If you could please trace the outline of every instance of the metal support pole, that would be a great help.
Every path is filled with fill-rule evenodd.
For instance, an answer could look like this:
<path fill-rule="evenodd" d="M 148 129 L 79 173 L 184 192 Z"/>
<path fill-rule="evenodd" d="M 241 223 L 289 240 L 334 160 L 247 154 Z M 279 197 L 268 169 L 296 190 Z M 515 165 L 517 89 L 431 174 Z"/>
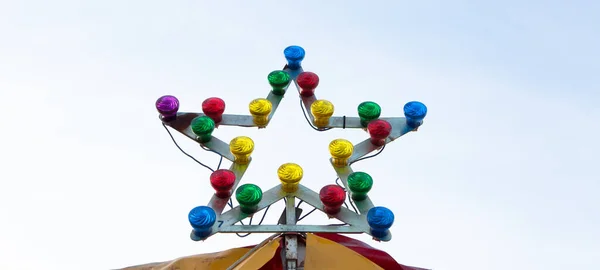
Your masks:
<path fill-rule="evenodd" d="M 285 260 L 284 264 L 287 270 L 296 270 L 298 261 L 298 239 L 296 234 L 291 235 L 285 235 Z M 287 196 L 286 209 L 286 225 L 296 225 L 295 197 L 293 196 Z"/>

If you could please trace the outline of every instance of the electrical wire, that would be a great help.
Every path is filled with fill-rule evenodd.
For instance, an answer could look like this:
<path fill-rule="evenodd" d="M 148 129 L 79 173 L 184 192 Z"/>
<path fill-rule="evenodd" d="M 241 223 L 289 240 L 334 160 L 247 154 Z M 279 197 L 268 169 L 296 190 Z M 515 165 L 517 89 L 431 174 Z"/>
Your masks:
<path fill-rule="evenodd" d="M 297 219 L 299 220 L 296 221 L 300 221 L 312 213 L 317 210 L 316 206 L 315 208 L 303 216 Z"/>
<path fill-rule="evenodd" d="M 349 166 L 359 161 L 365 160 L 371 158 L 372 158 L 382 153 L 385 148 L 385 145 L 383 145 L 378 151 L 378 152 L 372 155 L 363 157 L 355 160 L 349 163 Z"/>
<path fill-rule="evenodd" d="M 256 225 L 261 225 L 263 222 L 269 209 L 271 205 L 268 205 L 265 209 L 265 210 L 258 224 Z M 240 234 L 241 233 L 236 233 L 237 236 L 242 238 L 245 237 L 246 237 L 252 233 Z M 232 199 L 230 198 L 228 203 L 226 204 L 229 205 L 232 209 L 233 207 Z M 250 220 L 248 225 L 252 225 L 253 215 L 252 217 L 251 215 Z M 245 225 L 242 220 L 241 222 L 240 220 L 241 225 Z"/>
<path fill-rule="evenodd" d="M 212 172 L 214 172 L 214 170 L 210 167 L 199 161 L 195 158 L 183 150 L 178 144 L 172 134 L 164 123 L 162 123 L 163 126 L 169 135 L 175 145 L 182 153 L 190 158 L 202 166 L 208 169 Z"/>
<path fill-rule="evenodd" d="M 303 105 L 303 101 L 304 100 L 300 99 L 300 106 L 302 110 L 304 116 L 307 122 L 311 127 L 313 129 L 320 132 L 327 131 L 331 129 L 332 129 L 332 127 L 324 128 L 319 128 L 315 126 L 311 122 Z"/>
<path fill-rule="evenodd" d="M 350 196 L 347 196 L 350 203 L 355 213 L 358 213 L 358 211 L 354 204 L 353 203 Z M 347 191 L 345 187 L 343 186 L 338 182 L 340 179 L 338 176 L 335 181 L 335 184 L 339 186 L 347 193 Z M 344 203 L 345 207 L 348 208 L 349 208 L 347 203 L 345 201 Z"/>
<path fill-rule="evenodd" d="M 216 154 L 220 156 L 220 159 L 216 170 L 219 170 L 220 168 L 224 157 L 219 153 L 201 144 L 200 143 L 201 148 L 206 151 L 215 153 Z"/>

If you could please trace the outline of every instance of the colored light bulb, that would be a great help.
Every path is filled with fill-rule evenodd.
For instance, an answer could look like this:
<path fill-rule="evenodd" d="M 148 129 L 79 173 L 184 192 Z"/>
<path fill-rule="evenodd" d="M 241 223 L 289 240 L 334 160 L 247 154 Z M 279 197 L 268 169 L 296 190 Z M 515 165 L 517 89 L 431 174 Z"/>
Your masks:
<path fill-rule="evenodd" d="M 406 118 L 407 122 L 407 125 L 413 128 L 416 128 L 423 124 L 423 119 L 424 119 L 427 113 L 427 108 L 423 103 L 416 101 L 413 101 L 406 103 L 404 107 L 404 114 Z"/>
<path fill-rule="evenodd" d="M 367 128 L 368 132 L 370 136 L 370 140 L 372 144 L 377 146 L 381 146 L 385 145 L 387 137 L 390 135 L 392 128 L 391 124 L 384 120 L 379 119 L 369 122 Z"/>
<path fill-rule="evenodd" d="M 303 176 L 303 169 L 299 165 L 292 163 L 285 163 L 278 168 L 277 174 L 282 184 L 282 190 L 289 193 L 294 192 L 298 189 L 299 182 L 300 182 Z"/>
<path fill-rule="evenodd" d="M 373 180 L 371 176 L 364 172 L 354 172 L 349 175 L 347 179 L 348 187 L 351 192 L 351 196 L 354 201 L 361 201 L 367 199 L 367 194 L 371 189 L 373 184 Z"/>
<path fill-rule="evenodd" d="M 272 104 L 269 100 L 262 98 L 258 98 L 250 102 L 249 107 L 249 111 L 253 118 L 253 122 L 260 128 L 264 127 L 268 124 L 269 116 L 272 111 Z"/>
<path fill-rule="evenodd" d="M 212 231 L 212 227 L 216 220 L 216 215 L 215 211 L 211 208 L 206 206 L 199 206 L 194 208 L 190 211 L 188 215 L 188 219 L 193 229 L 193 236 L 195 236 L 196 240 L 201 240 L 206 238 Z"/>
<path fill-rule="evenodd" d="M 200 143 L 205 143 L 210 141 L 212 137 L 212 131 L 213 133 L 215 127 L 215 123 L 210 117 L 206 116 L 201 116 L 194 118 L 191 123 L 191 128 L 193 133 L 199 137 L 197 138 Z"/>
<path fill-rule="evenodd" d="M 316 127 L 320 128 L 324 128 L 329 126 L 330 119 L 334 112 L 334 105 L 330 102 L 326 100 L 315 100 L 311 105 L 311 113 L 314 118 L 313 122 Z"/>
<path fill-rule="evenodd" d="M 220 198 L 228 198 L 231 194 L 231 189 L 232 189 L 236 179 L 236 177 L 233 171 L 225 169 L 220 169 L 213 172 L 210 176 L 210 181 L 211 185 L 216 191 L 215 195 Z"/>
<path fill-rule="evenodd" d="M 284 55 L 287 61 L 288 62 L 287 67 L 293 70 L 299 69 L 301 67 L 301 63 L 305 56 L 305 51 L 302 47 L 294 45 L 292 45 L 284 49 Z"/>
<path fill-rule="evenodd" d="M 251 214 L 257 211 L 258 205 L 262 198 L 262 190 L 257 185 L 251 184 L 244 184 L 239 187 L 236 191 L 236 199 L 240 205 L 240 209 L 243 213 L 247 214 Z"/>
<path fill-rule="evenodd" d="M 230 152 L 233 154 L 235 159 L 234 162 L 238 164 L 248 164 L 250 161 L 250 156 L 254 149 L 254 143 L 252 139 L 248 137 L 244 136 L 240 136 L 231 140 L 229 145 L 230 147 Z"/>
<path fill-rule="evenodd" d="M 202 110 L 204 114 L 212 119 L 216 123 L 218 123 L 222 121 L 222 116 L 224 112 L 225 108 L 225 102 L 221 99 L 217 97 L 212 97 L 203 101 L 202 106 Z"/>
<path fill-rule="evenodd" d="M 334 215 L 340 212 L 342 206 L 346 199 L 346 193 L 343 188 L 337 185 L 325 185 L 320 191 L 319 196 L 324 206 L 324 211 L 329 215 Z"/>
<path fill-rule="evenodd" d="M 353 154 L 353 145 L 350 141 L 343 139 L 337 139 L 332 141 L 329 145 L 329 150 L 332 157 L 332 162 L 335 167 L 342 167 L 347 166 L 349 157 Z"/>
<path fill-rule="evenodd" d="M 371 233 L 373 237 L 378 238 L 383 238 L 388 235 L 389 229 L 392 225 L 394 221 L 394 215 L 390 209 L 384 207 L 378 206 L 379 207 L 374 207 L 369 210 L 367 214 L 367 221 L 371 229 Z"/>
<path fill-rule="evenodd" d="M 284 95 L 286 91 L 287 86 L 290 84 L 291 78 L 289 74 L 285 71 L 281 70 L 276 70 L 269 73 L 268 78 L 269 84 L 271 85 L 273 94 L 278 95 Z"/>
<path fill-rule="evenodd" d="M 313 96 L 315 88 L 317 87 L 319 83 L 319 79 L 318 75 L 312 72 L 301 72 L 297 77 L 296 81 L 298 85 L 301 89 L 300 95 L 308 97 Z"/>
<path fill-rule="evenodd" d="M 381 112 L 381 108 L 377 103 L 369 101 L 365 101 L 367 102 L 362 102 L 358 107 L 358 112 L 360 119 L 361 124 L 363 127 L 367 127 L 368 123 L 371 121 L 376 119 L 380 117 Z"/>
<path fill-rule="evenodd" d="M 169 95 L 166 95 L 161 97 L 156 101 L 155 105 L 157 110 L 161 115 L 162 119 L 165 121 L 170 121 L 175 119 L 177 115 L 177 113 L 179 109 L 179 102 L 177 98 L 173 96 Z"/>

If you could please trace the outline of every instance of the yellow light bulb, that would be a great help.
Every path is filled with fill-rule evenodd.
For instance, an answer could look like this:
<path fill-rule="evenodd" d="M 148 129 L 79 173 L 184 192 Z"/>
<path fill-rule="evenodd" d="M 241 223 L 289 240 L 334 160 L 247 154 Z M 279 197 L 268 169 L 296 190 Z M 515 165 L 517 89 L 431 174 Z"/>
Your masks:
<path fill-rule="evenodd" d="M 303 169 L 298 165 L 294 163 L 285 163 L 278 168 L 277 174 L 282 184 L 282 190 L 286 192 L 295 192 L 298 188 L 299 183 L 303 176 Z"/>
<path fill-rule="evenodd" d="M 314 123 L 316 127 L 320 128 L 324 128 L 329 126 L 329 121 L 334 112 L 334 108 L 333 104 L 329 101 L 325 100 L 315 100 L 311 105 L 311 112 L 314 118 Z"/>
<path fill-rule="evenodd" d="M 268 118 L 272 110 L 272 104 L 269 100 L 262 98 L 258 98 L 250 102 L 249 107 L 249 111 L 253 118 L 253 122 L 259 127 L 265 127 L 268 122 Z"/>
<path fill-rule="evenodd" d="M 335 167 L 343 167 L 347 165 L 349 157 L 351 157 L 353 153 L 353 145 L 350 141 L 343 139 L 337 139 L 332 141 L 329 145 L 329 150 L 332 157 L 332 162 Z"/>
<path fill-rule="evenodd" d="M 250 161 L 250 156 L 254 149 L 254 143 L 252 139 L 248 137 L 243 136 L 239 136 L 231 140 L 229 145 L 231 153 L 233 154 L 235 158 L 234 162 L 238 164 L 248 164 Z"/>

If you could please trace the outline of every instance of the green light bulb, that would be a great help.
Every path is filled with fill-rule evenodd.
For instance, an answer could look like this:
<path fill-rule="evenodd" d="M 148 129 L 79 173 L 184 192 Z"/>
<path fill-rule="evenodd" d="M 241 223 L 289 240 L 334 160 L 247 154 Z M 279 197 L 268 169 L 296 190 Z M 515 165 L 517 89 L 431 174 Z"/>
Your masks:
<path fill-rule="evenodd" d="M 213 133 L 215 127 L 215 123 L 210 117 L 206 116 L 201 116 L 193 119 L 191 123 L 191 128 L 193 133 L 198 136 L 198 141 L 201 143 L 205 143 L 211 140 L 212 135 L 212 131 Z"/>
<path fill-rule="evenodd" d="M 381 113 L 381 108 L 377 103 L 370 101 L 365 101 L 367 102 L 362 102 L 358 107 L 358 112 L 360 119 L 361 124 L 363 127 L 367 127 L 368 123 L 371 121 L 379 118 Z"/>
<path fill-rule="evenodd" d="M 352 195 L 352 199 L 356 201 L 361 201 L 367 199 L 367 194 L 371 189 L 373 184 L 373 180 L 371 176 L 364 172 L 353 172 L 347 177 L 348 186 L 350 190 Z"/>
<path fill-rule="evenodd" d="M 281 70 L 277 70 L 270 73 L 269 72 L 268 79 L 270 86 L 271 84 L 273 94 L 280 95 L 284 95 L 286 91 L 287 86 L 289 85 L 291 80 L 290 75 L 285 71 Z"/>
<path fill-rule="evenodd" d="M 236 191 L 236 198 L 239 204 L 240 204 L 240 208 L 242 212 L 247 214 L 251 214 L 257 211 L 258 205 L 262 198 L 262 190 L 257 185 L 251 184 L 244 184 L 239 187 Z"/>

